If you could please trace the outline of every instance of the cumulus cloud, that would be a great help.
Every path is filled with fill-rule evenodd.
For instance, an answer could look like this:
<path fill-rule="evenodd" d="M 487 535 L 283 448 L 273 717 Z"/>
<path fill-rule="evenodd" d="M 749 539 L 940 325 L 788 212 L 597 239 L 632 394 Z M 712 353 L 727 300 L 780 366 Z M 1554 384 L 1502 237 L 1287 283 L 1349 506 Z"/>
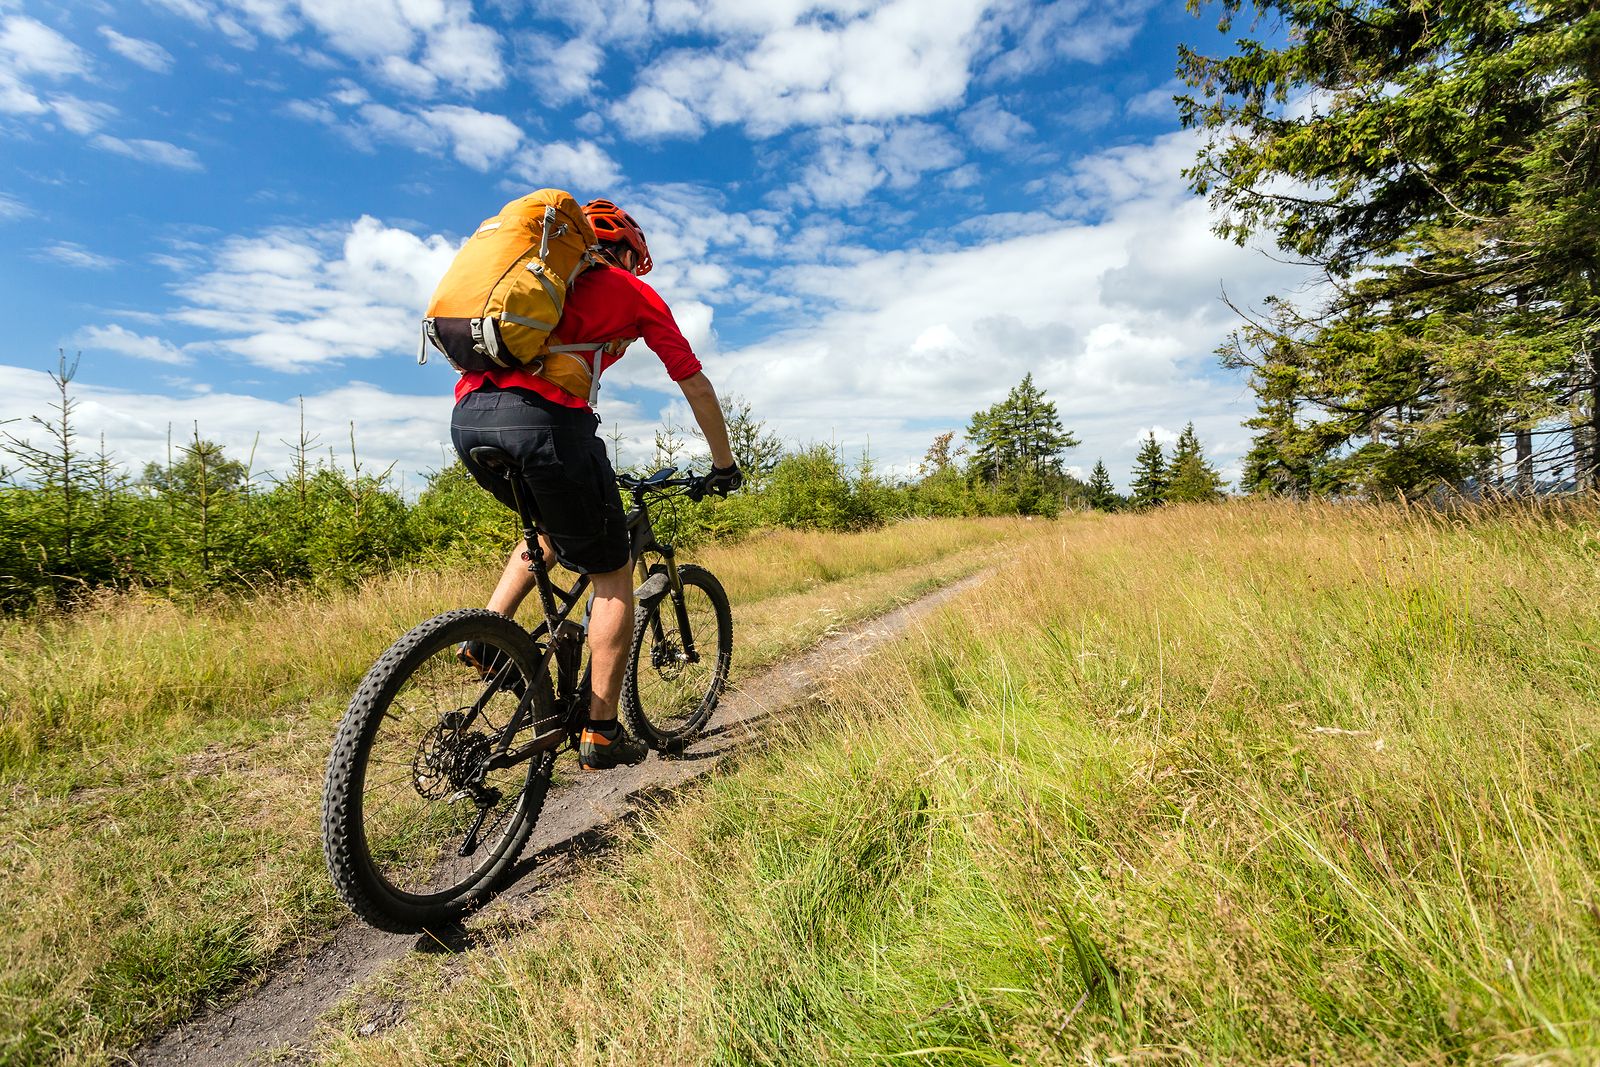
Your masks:
<path fill-rule="evenodd" d="M 1058 0 L 1036 5 L 1024 0 L 1003 4 L 996 24 L 1005 43 L 984 70 L 988 80 L 1002 80 L 1033 72 L 1061 59 L 1100 64 L 1128 46 L 1157 0 Z"/>
<path fill-rule="evenodd" d="M 76 337 L 77 343 L 90 351 L 107 351 L 139 359 L 169 364 L 184 364 L 190 362 L 190 357 L 171 342 L 162 338 L 137 334 L 118 324 L 86 327 Z"/>
<path fill-rule="evenodd" d="M 1196 142 L 1185 134 L 1089 157 L 1066 176 L 1075 188 L 1105 182 L 1092 214 L 1053 221 L 1041 214 L 1014 226 L 1003 216 L 974 218 L 969 241 L 949 249 L 879 253 L 830 265 L 800 264 L 775 272 L 769 283 L 794 295 L 804 322 L 725 352 L 707 369 L 719 387 L 745 394 L 775 429 L 793 439 L 838 439 L 854 450 L 870 440 L 875 455 L 890 462 L 912 460 L 927 445 L 929 419 L 959 431 L 973 411 L 999 399 L 1028 372 L 1048 391 L 1085 446 L 1073 455 L 1087 464 L 1102 456 L 1116 477 L 1124 478 L 1137 446 L 1128 446 L 1132 428 L 1194 421 L 1217 459 L 1230 461 L 1227 450 L 1247 447 L 1238 423 L 1251 404 L 1243 385 L 1216 372 L 1213 349 L 1236 323 L 1219 296 L 1222 288 L 1245 301 L 1296 285 L 1304 272 L 1214 237 L 1203 204 L 1187 194 L 1174 162 L 1192 155 Z"/>
<path fill-rule="evenodd" d="M 468 94 L 498 88 L 506 83 L 502 38 L 496 30 L 476 20 L 470 0 L 159 0 L 164 6 L 196 22 L 214 27 L 244 47 L 253 44 L 254 33 L 284 43 L 308 34 L 323 47 L 365 64 L 375 75 L 396 88 L 420 96 L 429 96 L 443 88 Z"/>
<path fill-rule="evenodd" d="M 710 126 L 737 125 L 762 138 L 795 127 L 884 122 L 929 115 L 961 102 L 975 81 L 1002 81 L 1029 73 L 1063 57 L 1098 63 L 1127 46 L 1154 0 L 1113 0 L 1093 5 L 1077 0 L 1038 4 L 1025 0 L 786 0 L 756 4 L 726 0 L 634 0 L 596 12 L 547 1 L 535 5 L 544 16 L 566 19 L 580 41 L 637 52 L 698 37 L 709 43 L 654 54 L 629 93 L 610 107 L 612 120 L 630 137 L 694 137 Z"/>
<path fill-rule="evenodd" d="M 167 73 L 171 68 L 175 60 L 168 51 L 154 42 L 124 35 L 107 26 L 100 26 L 99 32 L 111 50 L 131 62 L 154 73 Z"/>
<path fill-rule="evenodd" d="M 1177 113 L 1174 97 L 1184 92 L 1185 88 L 1181 83 L 1174 79 L 1159 87 L 1136 95 L 1128 99 L 1125 105 L 1125 113 L 1132 117 L 1176 121 Z"/>
<path fill-rule="evenodd" d="M 484 173 L 496 167 L 513 154 L 526 138 L 521 128 L 505 116 L 456 105 L 404 110 L 368 101 L 365 92 L 348 86 L 324 100 L 290 102 L 285 108 L 291 116 L 331 127 L 360 147 L 367 148 L 379 143 L 395 144 L 433 155 L 448 153 L 465 165 Z M 353 110 L 343 115 L 335 105 L 353 106 Z"/>
<path fill-rule="evenodd" d="M 741 124 L 758 136 L 769 136 L 791 127 L 843 122 L 880 121 L 928 114 L 958 102 L 964 95 L 983 36 L 984 0 L 890 0 L 867 11 L 856 5 L 744 5 L 761 12 L 735 13 L 729 5 L 709 4 L 699 20 L 704 28 L 729 34 L 725 41 L 712 48 L 677 50 L 656 58 L 641 75 L 634 90 L 611 108 L 612 119 L 628 134 L 643 137 L 684 135 L 703 125 Z"/>
<path fill-rule="evenodd" d="M 903 189 L 915 185 L 924 173 L 948 169 L 963 162 L 963 156 L 953 137 L 941 127 L 918 121 L 884 128 L 860 123 L 818 131 L 811 139 L 815 146 L 797 181 L 791 184 L 779 201 L 826 207 L 858 205 L 880 187 Z"/>
<path fill-rule="evenodd" d="M 594 41 L 581 37 L 563 38 L 541 33 L 526 33 L 516 39 L 519 68 L 538 72 L 538 81 L 548 102 L 557 106 L 587 97 L 595 86 L 604 56 L 603 49 Z"/>
<path fill-rule="evenodd" d="M 997 97 L 989 96 L 962 110 L 958 117 L 958 124 L 971 142 L 980 149 L 995 152 L 1003 152 L 1023 145 L 1035 130 L 1030 124 L 1001 105 Z"/>
<path fill-rule="evenodd" d="M 448 137 L 458 161 L 479 171 L 487 171 L 508 157 L 523 141 L 523 131 L 506 117 L 461 106 L 443 106 L 423 110 L 418 116 L 432 128 Z"/>
<path fill-rule="evenodd" d="M 590 141 L 543 143 L 528 149 L 515 163 L 512 171 L 522 182 L 538 186 L 552 186 L 594 190 L 595 197 L 623 181 L 621 171 L 617 164 L 602 148 Z M 580 199 L 593 198 L 584 194 Z"/>
<path fill-rule="evenodd" d="M 441 236 L 420 237 L 365 216 L 350 225 L 321 232 L 281 230 L 254 237 L 237 237 L 225 242 L 205 271 L 184 281 L 180 291 L 190 295 L 189 303 L 170 314 L 174 321 L 205 332 L 209 339 L 188 345 L 221 351 L 270 369 L 292 373 L 319 364 L 416 350 L 420 317 L 431 292 L 454 255 L 456 246 Z"/>

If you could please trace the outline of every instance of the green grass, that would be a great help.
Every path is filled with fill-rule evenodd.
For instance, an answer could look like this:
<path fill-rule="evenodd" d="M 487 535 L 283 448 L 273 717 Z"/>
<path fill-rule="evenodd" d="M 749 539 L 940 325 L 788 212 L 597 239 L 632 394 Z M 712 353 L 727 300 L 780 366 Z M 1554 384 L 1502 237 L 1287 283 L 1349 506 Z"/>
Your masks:
<path fill-rule="evenodd" d="M 334 1031 L 321 1051 L 332 1063 L 641 1063 L 1591 1063 L 1600 1058 L 1600 522 L 1592 504 L 1441 516 L 1394 510 L 1252 504 L 1062 522 L 973 597 L 827 690 L 815 717 L 645 827 L 577 881 L 545 920 L 466 962 L 464 977 L 427 972 L 410 979 L 408 1025 L 368 1038 Z"/>
<path fill-rule="evenodd" d="M 0 1063 L 108 1063 L 135 1041 L 249 978 L 275 953 L 321 935 L 341 915 L 322 867 L 318 824 L 322 772 L 332 734 L 351 690 L 370 661 L 407 627 L 444 609 L 483 601 L 496 574 L 465 569 L 390 575 L 351 593 L 314 598 L 286 591 L 198 606 L 109 597 L 78 616 L 6 623 L 0 630 L 0 787 L 8 801 L 0 816 L 0 912 L 8 916 L 0 943 Z M 858 535 L 782 534 L 691 554 L 722 577 L 736 606 L 736 676 L 804 647 L 840 622 L 875 615 L 917 592 L 980 567 L 994 546 L 1031 528 L 1003 520 L 906 524 L 903 537 L 882 531 Z"/>

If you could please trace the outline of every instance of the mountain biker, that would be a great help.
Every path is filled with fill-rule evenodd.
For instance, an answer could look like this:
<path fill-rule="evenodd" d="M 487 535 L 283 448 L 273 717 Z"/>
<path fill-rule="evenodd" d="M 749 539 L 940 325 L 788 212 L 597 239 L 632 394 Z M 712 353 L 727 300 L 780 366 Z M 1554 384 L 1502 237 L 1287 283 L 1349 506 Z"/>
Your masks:
<path fill-rule="evenodd" d="M 508 452 L 519 462 L 525 494 L 530 494 L 543 529 L 542 551 L 569 569 L 589 575 L 594 591 L 588 634 L 591 651 L 591 690 L 588 718 L 580 735 L 580 766 L 590 771 L 643 761 L 648 747 L 619 728 L 617 711 L 632 621 L 632 559 L 616 477 L 596 430 L 600 420 L 587 403 L 527 369 L 464 373 L 458 381 L 451 429 L 453 445 L 473 478 L 508 507 L 515 507 L 507 481 L 472 462 L 471 448 L 489 444 Z M 620 341 L 606 350 L 602 369 L 611 365 L 630 341 L 641 337 L 661 360 L 669 377 L 678 383 L 709 446 L 713 465 L 702 488 L 723 495 L 743 484 L 715 391 L 661 296 L 640 278 L 654 266 L 642 231 L 632 217 L 608 200 L 596 199 L 583 208 L 598 237 L 603 264 L 592 266 L 576 279 L 554 334 L 567 344 Z M 511 617 L 536 584 L 523 556 L 528 546 L 519 540 L 486 607 Z M 489 669 L 470 642 L 457 655 L 482 672 Z"/>

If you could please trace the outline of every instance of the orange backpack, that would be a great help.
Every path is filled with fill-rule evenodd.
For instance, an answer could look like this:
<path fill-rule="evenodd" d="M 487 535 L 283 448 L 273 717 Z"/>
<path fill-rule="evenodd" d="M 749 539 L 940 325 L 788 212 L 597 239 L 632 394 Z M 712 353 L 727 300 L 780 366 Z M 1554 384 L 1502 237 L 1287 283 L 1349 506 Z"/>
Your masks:
<path fill-rule="evenodd" d="M 572 395 L 594 403 L 605 343 L 549 345 L 550 336 L 560 319 L 570 288 L 582 271 L 597 262 L 596 235 L 573 196 L 561 190 L 544 189 L 508 203 L 498 215 L 484 221 L 462 247 L 432 295 L 426 313 L 418 362 L 426 362 L 426 345 L 431 342 L 460 373 L 523 367 Z"/>

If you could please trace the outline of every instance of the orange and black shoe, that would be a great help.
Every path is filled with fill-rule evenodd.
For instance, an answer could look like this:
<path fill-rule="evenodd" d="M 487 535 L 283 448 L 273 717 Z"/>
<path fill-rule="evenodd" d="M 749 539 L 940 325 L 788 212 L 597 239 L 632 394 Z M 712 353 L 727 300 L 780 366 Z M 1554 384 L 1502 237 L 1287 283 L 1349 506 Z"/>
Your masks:
<path fill-rule="evenodd" d="M 614 767 L 641 763 L 650 751 L 644 742 L 630 735 L 614 720 L 604 723 L 590 720 L 581 731 L 579 749 L 580 767 L 586 771 L 610 769 Z"/>
<path fill-rule="evenodd" d="M 487 680 L 494 676 L 498 652 L 482 641 L 464 641 L 456 647 L 456 658 L 462 663 L 475 669 L 481 677 Z"/>

